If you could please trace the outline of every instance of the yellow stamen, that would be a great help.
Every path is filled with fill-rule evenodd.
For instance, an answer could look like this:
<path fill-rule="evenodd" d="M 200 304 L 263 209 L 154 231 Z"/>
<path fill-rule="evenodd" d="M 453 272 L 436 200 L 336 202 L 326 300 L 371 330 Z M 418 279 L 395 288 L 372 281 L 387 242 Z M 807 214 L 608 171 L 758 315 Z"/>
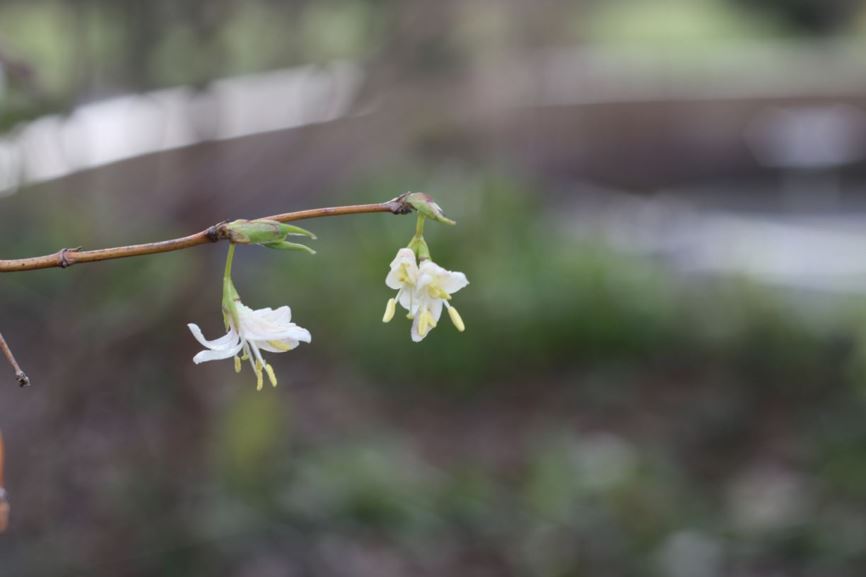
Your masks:
<path fill-rule="evenodd" d="M 450 300 L 451 296 L 443 289 L 438 286 L 429 285 L 428 288 L 428 294 L 433 298 L 438 298 L 446 300 Z"/>
<path fill-rule="evenodd" d="M 266 372 L 273 387 L 277 387 L 277 380 L 273 369 L 271 365 L 267 363 L 264 367 Z"/>
<path fill-rule="evenodd" d="M 421 313 L 419 320 L 418 332 L 420 336 L 425 337 L 429 332 L 431 330 L 437 326 L 437 321 L 434 319 L 432 314 L 429 310 L 425 309 Z"/>
<path fill-rule="evenodd" d="M 292 350 L 292 346 L 280 341 L 270 340 L 266 342 L 274 348 L 279 350 L 281 352 Z"/>
<path fill-rule="evenodd" d="M 383 323 L 387 323 L 391 321 L 395 315 L 396 307 L 396 299 L 390 298 L 387 303 L 385 312 L 382 321 Z"/>
<path fill-rule="evenodd" d="M 418 333 L 421 337 L 425 337 L 428 332 L 428 317 L 426 309 L 421 314 L 418 320 Z"/>
<path fill-rule="evenodd" d="M 448 313 L 452 323 L 459 332 L 465 332 L 465 326 L 463 321 L 459 313 L 456 308 L 452 306 L 448 306 Z"/>
<path fill-rule="evenodd" d="M 408 272 L 408 265 L 402 264 L 399 270 L 398 281 L 402 284 L 406 284 L 412 286 L 415 284 L 411 282 L 410 276 Z"/>
<path fill-rule="evenodd" d="M 241 371 L 241 360 L 236 354 L 234 357 L 234 366 L 236 373 L 240 373 Z"/>
<path fill-rule="evenodd" d="M 263 387 L 263 374 L 261 361 L 256 360 L 254 371 L 256 375 L 257 379 L 257 386 L 256 384 L 257 391 L 261 391 Z"/>

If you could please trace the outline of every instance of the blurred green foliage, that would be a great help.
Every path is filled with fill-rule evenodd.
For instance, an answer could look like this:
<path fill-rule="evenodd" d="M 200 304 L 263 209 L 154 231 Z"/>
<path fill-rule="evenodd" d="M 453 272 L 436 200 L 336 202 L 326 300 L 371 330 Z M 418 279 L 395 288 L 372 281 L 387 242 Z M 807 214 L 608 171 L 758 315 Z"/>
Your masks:
<path fill-rule="evenodd" d="M 13 530 L 0 541 L 0 575 L 53 575 L 528 575 L 532 576 L 784 574 L 858 576 L 866 572 L 866 489 L 866 307 L 860 296 L 827 302 L 761 287 L 745 279 L 681 278 L 655 259 L 622 253 L 576 230 L 549 185 L 480 163 L 470 169 L 423 161 L 389 165 L 347 183 L 339 193 L 304 198 L 304 205 L 381 201 L 422 182 L 458 226 L 427 225 L 427 241 L 438 264 L 467 273 L 471 284 L 453 297 L 468 328 L 460 335 L 445 318 L 421 345 L 412 343 L 404 317 L 383 325 L 388 263 L 414 232 L 413 218 L 384 215 L 314 221 L 316 257 L 239 247 L 235 275 L 240 294 L 251 307 L 292 305 L 295 322 L 313 331 L 313 345 L 271 358 L 282 384 L 257 394 L 248 369 L 236 376 L 228 363 L 192 366 L 196 345 L 182 324 L 200 321 L 209 336 L 218 330 L 222 247 L 3 278 L 4 325 L 39 381 L 24 397 L 5 389 L 0 413 L 9 448 L 8 482 L 13 498 Z M 222 76 L 341 58 L 406 57 L 412 72 L 425 77 L 443 55 L 510 52 L 517 37 L 531 50 L 547 42 L 671 48 L 696 55 L 729 42 L 815 32 L 787 14 L 784 1 L 744 14 L 736 2 L 694 1 L 552 3 L 537 22 L 500 4 L 455 1 L 440 20 L 414 2 L 148 2 L 35 0 L 0 4 L 0 43 L 34 68 L 36 84 L 10 78 L 0 101 L 0 127 L 106 94 L 177 84 L 203 85 Z M 41 254 L 77 243 L 100 246 L 187 234 L 209 210 L 259 210 L 261 199 L 200 197 L 186 206 L 172 198 L 132 199 L 117 185 L 132 177 L 120 167 L 113 178 L 46 184 L 2 201 L 3 256 Z M 185 155 L 177 170 L 194 173 L 199 165 Z M 835 24 L 857 34 L 863 17 Z"/>
<path fill-rule="evenodd" d="M 157 529 L 129 529 L 123 541 L 153 551 L 136 564 L 146 572 L 164 561 L 178 574 L 202 574 L 216 559 L 236 570 L 262 555 L 313 563 L 332 555 L 344 560 L 374 549 L 408 566 L 464 568 L 472 557 L 507 574 L 549 576 L 595 574 L 676 574 L 676 559 L 718 551 L 748 566 L 790 567 L 809 562 L 847 576 L 864 561 L 856 541 L 866 476 L 864 303 L 855 297 L 825 306 L 740 280 L 678 278 L 662 262 L 619 252 L 572 229 L 568 212 L 556 199 L 534 193 L 541 185 L 504 172 L 417 166 L 359 179 L 327 203 L 378 201 L 421 181 L 458 226 L 428 224 L 426 236 L 435 261 L 467 273 L 471 284 L 453 297 L 468 327 L 461 335 L 444 319 L 420 346 L 410 340 L 408 319 L 380 320 L 391 291 L 383 284 L 389 262 L 414 233 L 414 218 L 382 215 L 305 222 L 317 235 L 315 256 L 239 246 L 234 281 L 249 306 L 291 304 L 296 322 L 314 332 L 313 345 L 270 358 L 282 380 L 279 389 L 256 393 L 248 370 L 236 376 L 227 362 L 193 368 L 188 359 L 196 347 L 182 325 L 192 319 L 218 331 L 222 248 L 95 265 L 84 274 L 48 271 L 10 277 L 2 286 L 4 300 L 20 303 L 29 320 L 12 326 L 52 328 L 34 342 L 69 345 L 59 364 L 101 383 L 121 374 L 117 384 L 94 396 L 87 381 L 73 381 L 48 396 L 61 422 L 77 423 L 82 435 L 59 466 L 73 472 L 103 426 L 125 440 L 102 474 L 79 489 L 96 491 L 87 507 L 121 523 L 171 502 Z M 10 255 L 49 252 L 78 238 L 101 244 L 129 233 L 93 209 L 67 219 L 64 206 L 43 204 L 44 191 L 15 200 L 33 207 L 44 226 L 18 227 L 5 246 Z M 51 574 L 59 567 L 25 552 L 16 558 L 32 575 Z M 86 569 L 94 556 L 62 554 L 56 562 Z M 171 236 L 181 231 L 167 224 L 147 236 Z M 335 403 L 322 424 L 322 404 Z"/>

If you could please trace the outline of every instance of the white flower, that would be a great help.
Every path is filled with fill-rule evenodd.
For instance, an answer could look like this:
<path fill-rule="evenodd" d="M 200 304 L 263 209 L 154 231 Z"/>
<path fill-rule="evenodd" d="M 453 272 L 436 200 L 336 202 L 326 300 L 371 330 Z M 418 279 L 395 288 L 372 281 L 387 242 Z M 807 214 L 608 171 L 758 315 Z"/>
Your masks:
<path fill-rule="evenodd" d="M 277 382 L 273 369 L 262 357 L 261 351 L 276 352 L 285 352 L 296 348 L 300 342 L 311 343 L 311 335 L 309 331 L 291 322 L 291 309 L 286 305 L 275 310 L 268 308 L 254 310 L 235 300 L 234 307 L 236 314 L 227 314 L 228 333 L 212 342 L 205 339 L 201 330 L 195 323 L 187 324 L 194 337 L 207 349 L 196 354 L 192 360 L 196 364 L 235 357 L 235 370 L 240 372 L 242 360 L 248 359 L 257 377 L 257 389 L 261 390 L 263 383 L 263 371 L 267 373 L 272 386 L 276 386 Z M 243 358 L 237 356 L 242 350 Z"/>
<path fill-rule="evenodd" d="M 411 311 L 414 293 L 419 273 L 419 269 L 416 262 L 415 252 L 408 248 L 401 248 L 390 265 L 390 269 L 385 282 L 388 287 L 398 291 L 395 297 L 388 301 L 383 321 L 387 323 L 393 318 L 397 302 L 406 309 Z"/>
<path fill-rule="evenodd" d="M 447 308 L 452 322 L 459 331 L 465 331 L 465 326 L 457 310 L 450 303 L 451 295 L 469 284 L 464 273 L 448 271 L 431 260 L 423 260 L 419 268 L 416 262 L 415 254 L 411 249 L 405 248 L 399 250 L 391 265 L 391 269 L 386 279 L 387 286 L 398 291 L 397 295 L 388 301 L 383 321 L 388 322 L 394 317 L 397 302 L 409 312 L 409 316 L 413 321 L 411 333 L 413 342 L 420 342 L 437 324 L 441 316 L 443 305 Z"/>
<path fill-rule="evenodd" d="M 419 342 L 425 338 L 429 331 L 436 327 L 442 312 L 443 305 L 448 309 L 449 317 L 456 328 L 461 332 L 465 330 L 465 326 L 456 308 L 449 303 L 452 295 L 469 284 L 464 273 L 448 271 L 431 260 L 424 260 L 419 268 L 419 273 L 410 314 L 413 318 L 411 333 L 413 342 Z"/>

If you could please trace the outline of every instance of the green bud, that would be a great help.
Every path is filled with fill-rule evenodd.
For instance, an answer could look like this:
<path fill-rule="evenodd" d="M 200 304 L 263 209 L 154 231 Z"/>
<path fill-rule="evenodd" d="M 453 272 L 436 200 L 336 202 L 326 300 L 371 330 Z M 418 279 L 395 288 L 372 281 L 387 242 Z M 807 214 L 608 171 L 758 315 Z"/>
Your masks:
<path fill-rule="evenodd" d="M 424 216 L 442 223 L 455 226 L 456 222 L 444 216 L 442 209 L 430 196 L 425 193 L 415 192 L 413 193 L 408 193 L 403 197 L 403 201 L 412 207 L 415 211 Z"/>
<path fill-rule="evenodd" d="M 235 244 L 257 244 L 266 246 L 270 243 L 282 241 L 288 236 L 305 236 L 313 239 L 317 238 L 313 233 L 303 228 L 266 219 L 248 220 L 240 219 L 222 225 L 221 231 L 228 240 Z"/>
<path fill-rule="evenodd" d="M 427 260 L 431 258 L 429 248 L 424 238 L 421 236 L 415 235 L 407 246 L 415 253 L 418 260 Z"/>

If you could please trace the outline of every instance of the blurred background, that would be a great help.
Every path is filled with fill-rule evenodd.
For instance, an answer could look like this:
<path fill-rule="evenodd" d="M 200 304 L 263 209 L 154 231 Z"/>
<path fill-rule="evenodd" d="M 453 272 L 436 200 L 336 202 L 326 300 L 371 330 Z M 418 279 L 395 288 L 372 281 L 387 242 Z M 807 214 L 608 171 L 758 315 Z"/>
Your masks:
<path fill-rule="evenodd" d="M 1 328 L 35 385 L 18 390 L 11 370 L 0 367 L 0 424 L 7 444 L 6 481 L 12 504 L 11 526 L 0 539 L 0 575 L 7 576 L 646 576 L 673 577 L 866 575 L 866 46 L 866 4 L 852 0 L 410 0 L 1 0 L 0 16 L 0 258 L 26 257 L 81 245 L 94 248 L 181 236 L 219 221 L 335 204 L 384 201 L 410 189 L 431 193 L 459 226 L 427 225 L 433 259 L 472 282 L 454 298 L 469 329 L 460 335 L 445 321 L 420 345 L 411 342 L 406 320 L 382 324 L 388 263 L 414 232 L 413 218 L 373 215 L 311 221 L 317 256 L 240 247 L 234 277 L 244 301 L 255 308 L 288 304 L 315 340 L 286 355 L 270 355 L 281 386 L 258 393 L 250 370 L 236 376 L 230 362 L 192 365 L 199 347 L 184 325 L 196 321 L 208 336 L 218 336 L 224 246 L 0 277 Z"/>

